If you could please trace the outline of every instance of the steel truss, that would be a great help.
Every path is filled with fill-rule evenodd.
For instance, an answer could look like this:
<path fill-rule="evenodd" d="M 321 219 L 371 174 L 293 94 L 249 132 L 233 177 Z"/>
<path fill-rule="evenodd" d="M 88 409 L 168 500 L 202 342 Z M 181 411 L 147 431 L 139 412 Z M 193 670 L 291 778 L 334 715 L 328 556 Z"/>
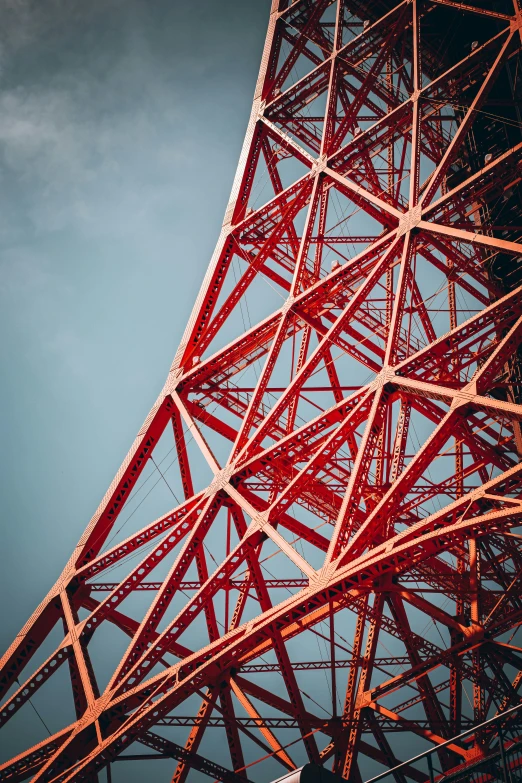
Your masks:
<path fill-rule="evenodd" d="M 522 650 L 515 636 L 522 617 L 521 580 L 522 455 L 519 345 L 522 341 L 521 226 L 522 126 L 517 112 L 522 12 L 503 2 L 300 0 L 273 0 L 252 113 L 219 240 L 167 381 L 64 571 L 2 659 L 0 722 L 5 732 L 42 690 L 49 705 L 57 670 L 67 663 L 75 718 L 1 766 L 1 781 L 93 780 L 113 760 L 127 756 L 172 758 L 172 783 L 205 773 L 221 780 L 267 780 L 310 759 L 356 781 L 428 746 L 438 744 L 520 700 Z M 157 473 L 161 486 L 184 496 L 171 511 L 122 537 L 120 521 L 146 481 Z M 447 772 L 488 752 L 488 737 L 478 732 L 469 745 L 444 746 L 438 758 Z M 102 641 L 108 629 L 125 641 L 106 676 L 112 642 Z M 418 771 L 405 767 L 396 780 L 423 780 Z M 168 439 L 176 458 L 171 466 L 160 456 Z M 207 732 L 222 739 L 209 746 Z"/>

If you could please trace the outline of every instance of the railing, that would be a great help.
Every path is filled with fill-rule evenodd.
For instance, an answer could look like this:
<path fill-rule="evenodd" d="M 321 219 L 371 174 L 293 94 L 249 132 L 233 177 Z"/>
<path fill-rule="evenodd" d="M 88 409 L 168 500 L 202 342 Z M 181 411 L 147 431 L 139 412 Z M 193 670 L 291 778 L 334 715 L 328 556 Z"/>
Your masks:
<path fill-rule="evenodd" d="M 376 783 L 387 778 L 398 780 L 404 775 L 409 777 L 408 772 L 414 769 L 421 774 L 425 774 L 430 783 L 485 783 L 497 781 L 504 783 L 522 783 L 522 735 L 520 727 L 522 720 L 522 703 L 412 758 L 369 779 L 365 783 Z M 440 768 L 440 760 L 450 754 L 455 758 L 459 748 L 465 751 L 470 749 L 465 747 L 470 744 L 470 736 L 472 745 L 478 744 L 479 748 L 476 759 L 468 759 L 446 771 Z"/>

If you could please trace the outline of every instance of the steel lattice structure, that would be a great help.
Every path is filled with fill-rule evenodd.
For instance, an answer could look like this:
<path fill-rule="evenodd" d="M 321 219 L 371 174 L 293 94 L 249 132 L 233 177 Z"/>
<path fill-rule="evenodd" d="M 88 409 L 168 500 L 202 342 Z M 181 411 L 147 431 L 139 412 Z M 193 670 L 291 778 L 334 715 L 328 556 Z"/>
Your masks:
<path fill-rule="evenodd" d="M 252 112 L 220 238 L 167 381 L 63 573 L 1 660 L 2 727 L 45 687 L 47 695 L 62 664 L 72 687 L 75 719 L 0 767 L 0 781 L 89 781 L 118 757 L 172 758 L 171 783 L 208 775 L 223 781 L 267 780 L 310 759 L 356 782 L 519 702 L 522 652 L 515 634 L 521 620 L 522 406 L 519 346 L 522 342 L 521 206 L 522 136 L 517 104 L 522 13 L 511 1 L 391 0 L 273 0 Z M 185 495 L 176 507 L 124 537 L 119 517 L 150 475 Z M 488 735 L 478 733 L 468 745 L 453 744 L 438 754 L 446 772 L 488 752 Z M 110 627 L 126 640 L 102 686 L 99 659 L 92 651 Z M 170 467 L 155 450 L 170 439 L 175 459 Z M 425 779 L 415 768 L 405 768 L 396 781 Z M 53 633 L 60 643 L 45 647 Z"/>

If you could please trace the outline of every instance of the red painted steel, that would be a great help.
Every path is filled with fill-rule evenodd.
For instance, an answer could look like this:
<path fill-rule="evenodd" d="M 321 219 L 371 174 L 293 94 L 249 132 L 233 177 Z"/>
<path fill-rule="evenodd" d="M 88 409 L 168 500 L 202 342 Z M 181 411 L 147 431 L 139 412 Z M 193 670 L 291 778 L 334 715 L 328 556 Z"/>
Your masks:
<path fill-rule="evenodd" d="M 271 779 L 310 760 L 355 781 L 414 754 L 416 741 L 436 745 L 520 700 L 522 649 L 516 635 L 522 616 L 522 463 L 520 359 L 522 336 L 522 246 L 519 241 L 522 167 L 522 127 L 517 106 L 522 19 L 518 6 L 444 0 L 365 3 L 346 0 L 273 0 L 252 113 L 219 240 L 167 381 L 63 573 L 2 659 L 0 724 L 8 724 L 44 686 L 49 695 L 57 670 L 67 662 L 76 718 L 0 767 L 0 781 L 89 781 L 122 754 L 143 759 L 143 746 L 171 759 L 173 783 L 204 774 L 224 780 Z M 134 531 L 119 518 L 151 475 L 165 489 L 184 495 L 172 510 Z M 487 752 L 489 737 L 479 733 L 468 746 L 450 745 L 438 753 L 446 772 Z M 107 627 L 126 641 L 113 661 Z M 396 779 L 424 780 L 420 772 L 407 766 Z M 166 447 L 176 455 L 172 466 L 161 456 Z"/>

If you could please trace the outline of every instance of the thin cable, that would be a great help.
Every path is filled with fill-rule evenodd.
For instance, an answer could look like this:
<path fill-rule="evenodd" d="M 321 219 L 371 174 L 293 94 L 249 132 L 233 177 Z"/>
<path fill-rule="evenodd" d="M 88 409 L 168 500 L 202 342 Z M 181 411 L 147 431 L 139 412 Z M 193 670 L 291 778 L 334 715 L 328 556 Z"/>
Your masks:
<path fill-rule="evenodd" d="M 150 458 L 156 469 L 165 483 L 168 488 L 178 504 L 179 505 L 181 505 L 180 501 L 167 481 L 164 475 L 161 471 L 154 459 L 152 453 Z"/>
<path fill-rule="evenodd" d="M 31 706 L 41 722 L 48 733 L 49 736 L 53 736 L 48 726 L 44 720 L 42 716 L 35 706 L 31 698 L 28 699 L 28 700 Z M 18 678 L 14 678 L 17 683 L 20 688 L 20 683 Z"/>

